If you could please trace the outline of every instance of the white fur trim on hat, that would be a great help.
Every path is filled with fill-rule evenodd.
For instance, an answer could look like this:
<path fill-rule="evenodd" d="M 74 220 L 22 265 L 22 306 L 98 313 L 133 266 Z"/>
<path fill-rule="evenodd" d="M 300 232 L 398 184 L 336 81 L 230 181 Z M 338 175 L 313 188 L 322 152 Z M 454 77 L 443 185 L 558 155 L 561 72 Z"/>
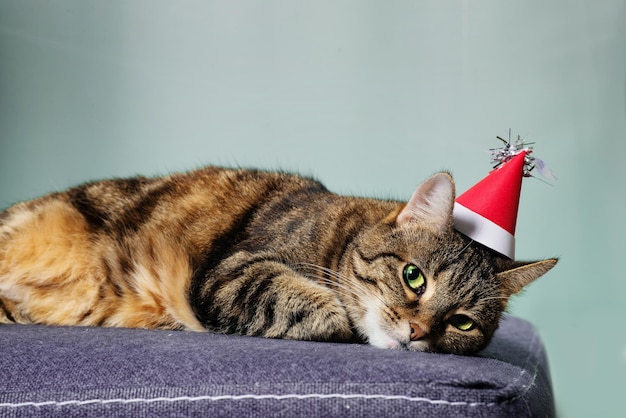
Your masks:
<path fill-rule="evenodd" d="M 472 239 L 494 250 L 511 259 L 514 259 L 515 247 L 515 237 L 503 228 L 486 218 L 460 204 L 455 202 L 453 211 L 454 225 L 455 229 Z"/>

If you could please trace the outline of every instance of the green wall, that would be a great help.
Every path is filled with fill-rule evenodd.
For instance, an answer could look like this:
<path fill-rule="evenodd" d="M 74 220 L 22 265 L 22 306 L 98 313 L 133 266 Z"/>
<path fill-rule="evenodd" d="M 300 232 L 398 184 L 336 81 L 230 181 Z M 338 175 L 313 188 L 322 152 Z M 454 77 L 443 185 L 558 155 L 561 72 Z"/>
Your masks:
<path fill-rule="evenodd" d="M 0 207 L 87 180 L 105 177 L 163 173 L 211 164 L 280 168 L 315 175 L 337 192 L 383 197 L 408 198 L 417 184 L 440 168 L 453 171 L 460 193 L 485 176 L 490 168 L 486 149 L 499 145 L 495 135 L 506 136 L 509 128 L 536 144 L 535 151 L 560 177 L 554 187 L 529 178 L 524 183 L 516 236 L 518 257 L 528 259 L 559 255 L 561 264 L 514 301 L 511 312 L 533 321 L 547 344 L 560 416 L 568 417 L 623 416 L 622 399 L 626 385 L 626 282 L 624 272 L 626 122 L 626 1 L 371 1 L 0 1 Z"/>

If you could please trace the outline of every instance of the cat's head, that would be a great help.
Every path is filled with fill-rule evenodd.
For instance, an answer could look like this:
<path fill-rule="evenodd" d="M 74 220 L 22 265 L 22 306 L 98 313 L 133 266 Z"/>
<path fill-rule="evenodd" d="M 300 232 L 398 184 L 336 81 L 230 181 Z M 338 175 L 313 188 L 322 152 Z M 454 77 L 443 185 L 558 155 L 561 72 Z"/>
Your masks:
<path fill-rule="evenodd" d="M 356 328 L 370 344 L 381 347 L 463 354 L 472 354 L 484 348 L 490 341 L 511 295 L 515 294 L 549 270 L 557 263 L 557 259 L 528 262 L 512 261 L 474 242 L 454 229 L 452 215 L 455 193 L 453 178 L 445 172 L 433 176 L 420 185 L 407 204 L 401 205 L 373 228 L 365 231 L 355 239 L 343 272 L 354 280 L 356 298 L 346 304 Z"/>

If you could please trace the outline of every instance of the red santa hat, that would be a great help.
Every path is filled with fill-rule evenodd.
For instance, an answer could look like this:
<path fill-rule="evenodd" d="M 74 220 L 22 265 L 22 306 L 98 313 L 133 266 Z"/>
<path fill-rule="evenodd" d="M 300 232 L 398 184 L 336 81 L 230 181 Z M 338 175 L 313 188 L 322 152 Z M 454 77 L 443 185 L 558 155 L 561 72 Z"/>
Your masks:
<path fill-rule="evenodd" d="M 530 172 L 534 167 L 533 162 L 537 161 L 541 174 L 552 179 L 557 179 L 541 161 L 531 156 L 532 149 L 525 146 L 519 137 L 515 144 L 502 140 L 507 144 L 504 148 L 492 149 L 492 162 L 497 163 L 495 168 L 482 180 L 457 198 L 455 202 L 453 214 L 455 229 L 474 240 L 511 259 L 515 257 L 515 232 L 519 202 L 521 190 L 522 178 L 530 176 Z"/>

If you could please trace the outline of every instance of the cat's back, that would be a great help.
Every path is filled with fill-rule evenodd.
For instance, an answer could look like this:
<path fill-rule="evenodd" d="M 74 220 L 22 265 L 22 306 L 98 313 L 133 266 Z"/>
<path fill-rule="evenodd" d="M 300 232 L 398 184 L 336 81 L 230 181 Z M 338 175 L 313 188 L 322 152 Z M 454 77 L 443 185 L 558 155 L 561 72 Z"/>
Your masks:
<path fill-rule="evenodd" d="M 19 203 L 0 213 L 0 244 L 26 229 L 62 229 L 76 238 L 93 239 L 92 235 L 104 235 L 127 240 L 137 233 L 159 232 L 190 239 L 196 244 L 206 242 L 246 214 L 257 210 L 270 201 L 284 195 L 321 192 L 326 190 L 318 181 L 292 174 L 248 169 L 231 169 L 208 166 L 197 170 L 158 177 L 135 177 L 97 181 L 84 184 L 30 201 Z"/>

